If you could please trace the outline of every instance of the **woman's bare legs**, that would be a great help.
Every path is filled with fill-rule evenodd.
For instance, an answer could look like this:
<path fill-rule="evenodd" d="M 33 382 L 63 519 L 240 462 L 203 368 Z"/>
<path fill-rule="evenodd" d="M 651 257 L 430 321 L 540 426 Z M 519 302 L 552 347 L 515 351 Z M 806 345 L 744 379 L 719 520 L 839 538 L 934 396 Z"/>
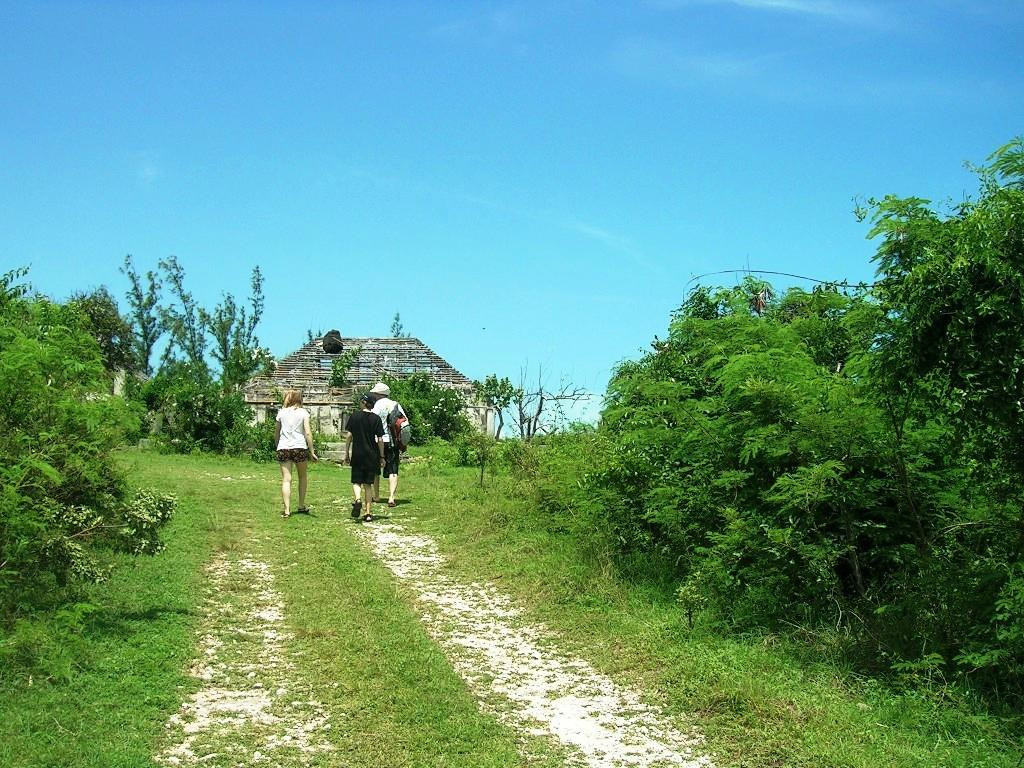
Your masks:
<path fill-rule="evenodd" d="M 282 473 L 282 490 L 283 510 L 282 515 L 286 517 L 290 515 L 291 470 L 291 462 L 283 461 L 280 465 Z"/>
<path fill-rule="evenodd" d="M 307 461 L 295 462 L 298 475 L 298 486 L 299 512 L 307 510 L 305 500 L 308 482 L 307 465 Z"/>

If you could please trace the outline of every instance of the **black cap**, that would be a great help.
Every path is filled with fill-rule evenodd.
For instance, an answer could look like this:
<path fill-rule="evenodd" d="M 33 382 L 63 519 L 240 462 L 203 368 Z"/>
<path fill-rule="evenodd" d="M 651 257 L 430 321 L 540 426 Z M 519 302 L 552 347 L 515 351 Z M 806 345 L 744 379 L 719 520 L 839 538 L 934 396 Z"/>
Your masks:
<path fill-rule="evenodd" d="M 368 392 L 362 395 L 360 399 L 361 402 L 371 405 L 371 406 L 375 403 L 376 399 L 374 395 Z"/>

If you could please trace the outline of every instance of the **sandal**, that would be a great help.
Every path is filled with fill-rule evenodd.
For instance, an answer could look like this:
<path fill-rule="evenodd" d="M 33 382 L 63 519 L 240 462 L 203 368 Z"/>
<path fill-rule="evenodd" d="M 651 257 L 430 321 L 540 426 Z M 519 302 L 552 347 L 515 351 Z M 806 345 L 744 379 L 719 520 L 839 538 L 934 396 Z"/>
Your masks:
<path fill-rule="evenodd" d="M 396 507 L 396 501 L 392 499 L 387 502 L 387 507 L 392 508 Z"/>
<path fill-rule="evenodd" d="M 290 512 L 286 511 L 282 511 L 281 514 L 282 518 L 286 518 L 290 517 Z"/>
<path fill-rule="evenodd" d="M 373 515 L 368 513 L 362 517 L 362 521 L 365 522 L 370 522 L 374 520 L 374 519 Z"/>
<path fill-rule="evenodd" d="M 305 506 L 301 506 L 303 507 L 300 507 L 296 510 L 296 514 L 310 514 L 310 509 Z"/>
<path fill-rule="evenodd" d="M 362 505 L 361 501 L 355 501 L 352 503 L 351 516 L 352 518 L 357 519 L 360 517 Z"/>

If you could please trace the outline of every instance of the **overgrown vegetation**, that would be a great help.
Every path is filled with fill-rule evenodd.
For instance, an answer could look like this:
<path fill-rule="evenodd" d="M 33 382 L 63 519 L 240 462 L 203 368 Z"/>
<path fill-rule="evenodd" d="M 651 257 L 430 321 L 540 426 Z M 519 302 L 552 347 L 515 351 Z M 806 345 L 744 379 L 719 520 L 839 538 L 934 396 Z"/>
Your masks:
<path fill-rule="evenodd" d="M 598 433 L 571 438 L 567 454 L 548 438 L 538 449 L 541 467 L 531 471 L 528 455 L 515 457 L 541 505 L 590 541 L 596 532 L 623 573 L 638 571 L 672 585 L 690 620 L 734 630 L 801 634 L 827 640 L 838 655 L 866 668 L 970 687 L 1000 705 L 1018 709 L 1024 693 L 1024 480 L 1021 413 L 1024 384 L 1024 176 L 1019 141 L 1003 147 L 983 170 L 980 198 L 942 215 L 922 200 L 887 198 L 869 203 L 873 237 L 880 238 L 875 286 L 821 285 L 811 291 L 794 288 L 777 297 L 769 284 L 750 278 L 730 289 L 696 288 L 672 318 L 668 334 L 642 359 L 620 364 L 610 384 Z"/>
<path fill-rule="evenodd" d="M 17 282 L 26 274 L 22 269 L 0 277 L 0 390 L 9 394 L 0 406 L 0 625 L 10 627 L 15 620 L 41 608 L 60 606 L 75 600 L 80 583 L 99 581 L 108 574 L 107 553 L 119 551 L 135 554 L 156 553 L 162 546 L 158 531 L 173 512 L 174 500 L 143 491 L 130 495 L 123 474 L 114 462 L 111 452 L 138 428 L 138 416 L 123 399 L 109 395 L 109 379 L 104 366 L 106 350 L 96 341 L 92 314 L 83 311 L 80 299 L 63 305 L 30 294 L 28 287 Z M 80 611 L 72 605 L 67 616 L 75 621 Z M 0 654 L 9 651 L 7 644 L 0 646 Z"/>
<path fill-rule="evenodd" d="M 258 266 L 251 271 L 249 304 L 240 303 L 228 292 L 211 311 L 198 304 L 187 287 L 185 271 L 174 256 L 159 261 L 158 269 L 140 277 L 131 256 L 126 256 L 121 272 L 130 280 L 126 294 L 133 364 L 127 394 L 129 398 L 144 405 L 153 438 L 167 450 L 178 452 L 205 450 L 265 458 L 267 429 L 253 423 L 240 391 L 251 376 L 268 371 L 274 362 L 268 349 L 261 346 L 256 331 L 264 309 L 263 278 Z M 158 366 L 153 370 L 152 355 L 161 338 L 167 338 Z"/>
<path fill-rule="evenodd" d="M 489 376 L 477 391 L 492 407 L 515 405 L 521 441 L 490 441 L 470 430 L 461 396 L 420 374 L 387 381 L 411 417 L 414 444 L 446 439 L 453 462 L 474 467 L 474 485 L 484 485 L 485 471 L 506 472 L 515 495 L 533 514 L 511 504 L 492 510 L 490 524 L 523 532 L 530 557 L 545 535 L 571 541 L 578 571 L 562 573 L 559 599 L 596 599 L 587 581 L 598 572 L 659 596 L 671 595 L 681 621 L 663 633 L 706 632 L 715 637 L 787 638 L 845 665 L 886 674 L 912 691 L 974 707 L 979 694 L 1017 730 L 1024 693 L 1024 257 L 1024 142 L 1017 140 L 998 150 L 980 171 L 979 198 L 943 211 L 918 198 L 870 200 L 862 211 L 879 241 L 876 282 L 868 287 L 835 283 L 781 292 L 752 277 L 731 288 L 696 287 L 648 354 L 615 370 L 598 429 L 550 435 L 536 425 L 552 393 Z M 0 616 L 5 634 L 0 649 L 4 664 L 25 665 L 50 680 L 70 680 L 77 643 L 95 612 L 79 586 L 103 578 L 123 554 L 156 552 L 174 499 L 144 491 L 131 493 L 110 452 L 159 419 L 161 447 L 178 452 L 212 450 L 269 459 L 273 422 L 253 427 L 238 388 L 269 359 L 254 334 L 263 307 L 261 275 L 254 269 L 248 309 L 228 295 L 212 312 L 200 308 L 187 291 L 181 266 L 169 259 L 143 283 L 128 257 L 130 317 L 124 321 L 104 288 L 58 303 L 29 293 L 20 270 L 0 277 L 0 387 L 11 395 L 0 408 Z M 112 373 L 122 367 L 150 378 L 129 377 L 128 399 L 109 396 Z M 154 373 L 151 356 L 164 333 L 170 341 Z M 535 390 L 541 405 L 522 405 Z"/>
<path fill-rule="evenodd" d="M 412 444 L 422 445 L 433 437 L 449 441 L 471 429 L 464 412 L 465 399 L 459 392 L 435 383 L 426 372 L 417 372 L 401 378 L 385 377 L 384 381 L 389 385 L 392 398 L 402 405 L 409 417 L 412 431 Z"/>
<path fill-rule="evenodd" d="M 415 527 L 439 539 L 455 578 L 491 581 L 513 596 L 525 619 L 539 619 L 594 665 L 617 680 L 635 685 L 672 712 L 697 725 L 706 738 L 703 746 L 717 766 L 845 766 L 849 768 L 966 766 L 1014 768 L 1021 757 L 1019 720 L 1011 709 L 989 710 L 968 689 L 932 674 L 865 675 L 850 667 L 850 643 L 830 627 L 782 625 L 779 630 L 729 631 L 703 611 L 693 616 L 692 625 L 677 595 L 679 579 L 669 555 L 655 547 L 624 547 L 618 521 L 606 517 L 607 504 L 596 476 L 611 461 L 615 443 L 600 430 L 494 443 L 485 488 L 479 488 L 478 469 L 450 467 L 457 458 L 454 448 L 439 446 L 429 460 L 409 465 L 404 485 L 415 504 Z"/>
<path fill-rule="evenodd" d="M 341 388 L 342 387 L 351 386 L 348 376 L 349 371 L 358 358 L 362 348 L 357 346 L 346 349 L 335 357 L 332 362 L 329 386 Z"/>

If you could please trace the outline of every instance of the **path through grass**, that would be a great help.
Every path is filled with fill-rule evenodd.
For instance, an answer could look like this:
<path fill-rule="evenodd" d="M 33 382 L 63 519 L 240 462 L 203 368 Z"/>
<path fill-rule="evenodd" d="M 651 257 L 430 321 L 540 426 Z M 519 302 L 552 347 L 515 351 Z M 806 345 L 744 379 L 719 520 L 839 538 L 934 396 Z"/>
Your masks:
<path fill-rule="evenodd" d="M 426 575 L 462 585 L 480 583 L 485 603 L 503 605 L 499 593 L 511 597 L 512 628 L 543 624 L 542 637 L 621 689 L 639 691 L 638 705 L 663 711 L 666 722 L 701 728 L 716 766 L 1017 766 L 1020 753 L 992 719 L 858 680 L 827 664 L 799 661 L 784 645 L 761 638 L 723 638 L 687 629 L 677 607 L 654 589 L 621 583 L 607 565 L 566 538 L 515 491 L 492 479 L 479 490 L 476 474 L 422 456 L 404 466 L 398 506 L 389 522 L 361 529 L 349 521 L 347 471 L 326 464 L 312 468 L 310 493 L 313 514 L 282 520 L 277 513 L 278 468 L 209 456 L 183 457 L 130 452 L 135 481 L 178 494 L 181 508 L 168 532 L 168 550 L 161 556 L 123 563 L 112 580 L 87 595 L 99 609 L 74 639 L 76 655 L 70 680 L 6 673 L 0 680 L 0 766 L 134 766 L 173 764 L 317 766 L 559 766 L 569 764 L 568 752 L 543 733 L 526 732 L 493 692 L 516 687 L 458 644 L 458 624 L 422 586 Z M 431 573 L 405 579 L 375 535 L 401 524 L 399 534 L 437 543 Z M 237 725 L 249 752 L 233 752 L 237 740 L 224 725 Z"/>

